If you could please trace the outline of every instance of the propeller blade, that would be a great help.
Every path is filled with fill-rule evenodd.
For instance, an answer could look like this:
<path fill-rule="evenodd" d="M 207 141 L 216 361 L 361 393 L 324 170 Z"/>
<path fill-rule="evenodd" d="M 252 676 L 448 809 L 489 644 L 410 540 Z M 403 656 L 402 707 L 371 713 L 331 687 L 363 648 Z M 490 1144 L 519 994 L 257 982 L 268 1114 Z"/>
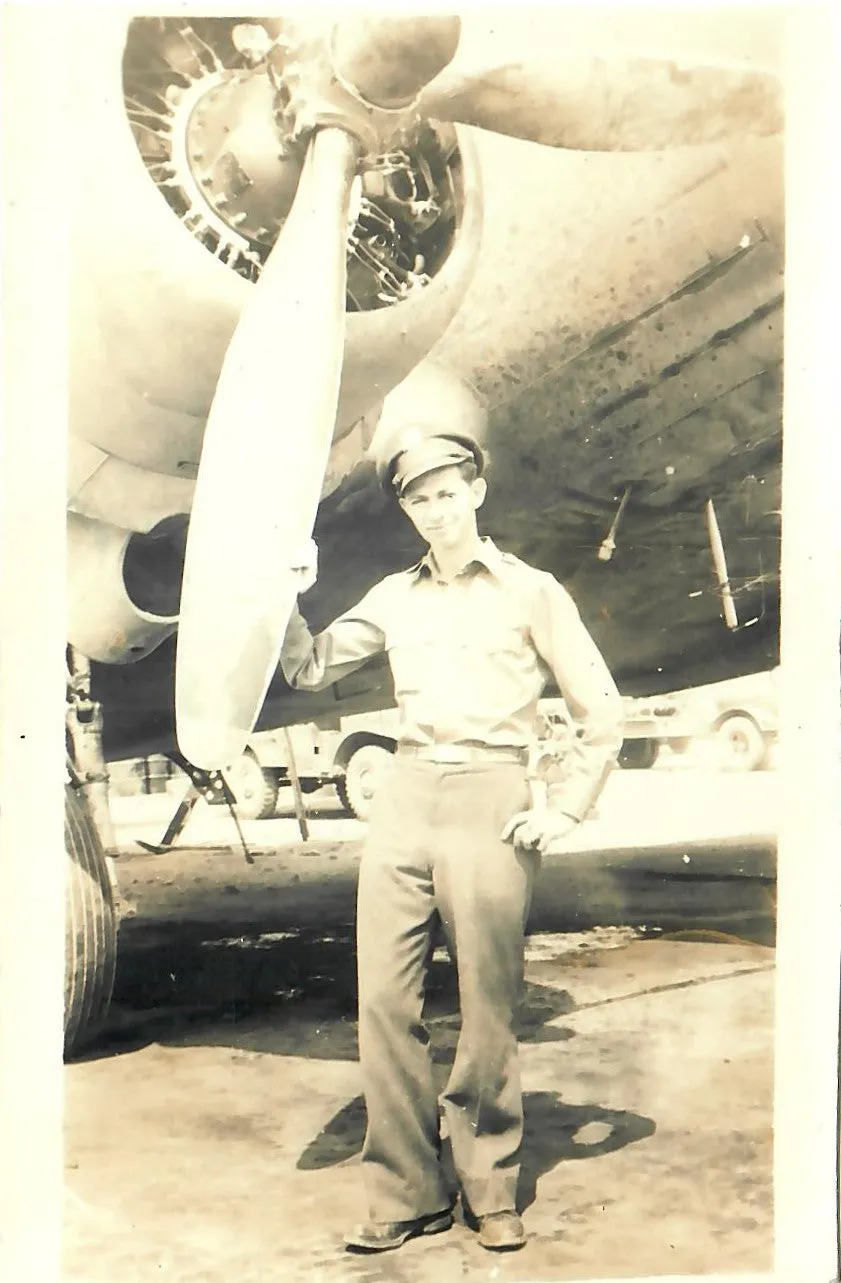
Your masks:
<path fill-rule="evenodd" d="M 653 151 L 715 142 L 739 134 L 768 135 L 783 131 L 782 88 L 777 76 L 752 69 L 690 65 L 669 59 L 637 57 L 602 58 L 581 53 L 538 65 L 515 61 L 467 72 L 453 64 L 420 95 L 419 112 L 435 119 L 465 124 L 553 147 L 590 151 Z"/>
<path fill-rule="evenodd" d="M 244 309 L 225 357 L 206 428 L 187 542 L 176 664 L 176 720 L 179 749 L 189 761 L 207 770 L 220 769 L 236 760 L 244 750 L 278 663 L 280 647 L 297 592 L 290 561 L 311 536 L 334 430 L 345 334 L 346 242 L 351 190 L 357 167 L 357 142 L 343 129 L 325 126 L 313 134 L 291 212 Z"/>
<path fill-rule="evenodd" d="M 299 582 L 290 568 L 312 533 L 335 427 L 345 335 L 346 247 L 351 191 L 361 150 L 378 142 L 376 117 L 413 102 L 421 87 L 450 63 L 461 33 L 457 17 L 357 19 L 332 26 L 330 36 L 298 70 L 296 113 L 298 125 L 311 119 L 314 131 L 292 209 L 235 331 L 224 360 L 206 429 L 187 542 L 176 663 L 176 720 L 179 749 L 189 761 L 207 770 L 221 769 L 242 755 L 275 671 Z"/>

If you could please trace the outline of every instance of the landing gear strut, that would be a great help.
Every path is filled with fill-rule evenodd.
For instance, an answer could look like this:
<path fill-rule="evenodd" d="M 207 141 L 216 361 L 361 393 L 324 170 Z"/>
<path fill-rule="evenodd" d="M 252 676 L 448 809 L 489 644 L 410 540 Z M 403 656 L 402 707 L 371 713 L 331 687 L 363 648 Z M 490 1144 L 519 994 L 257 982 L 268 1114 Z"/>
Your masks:
<path fill-rule="evenodd" d="M 108 797 L 108 775 L 102 747 L 103 720 L 101 706 L 91 697 L 91 674 L 89 660 L 73 647 L 67 647 L 67 729 L 68 751 L 72 764 L 77 788 L 84 790 L 85 801 L 104 849 L 109 855 L 115 852 L 115 838 Z"/>

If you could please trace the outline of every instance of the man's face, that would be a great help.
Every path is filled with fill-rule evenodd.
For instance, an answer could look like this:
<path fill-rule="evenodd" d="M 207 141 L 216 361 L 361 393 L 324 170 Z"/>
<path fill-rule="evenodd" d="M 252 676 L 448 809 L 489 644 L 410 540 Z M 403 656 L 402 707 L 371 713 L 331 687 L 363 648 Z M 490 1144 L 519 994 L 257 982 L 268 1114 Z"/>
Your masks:
<path fill-rule="evenodd" d="M 434 470 L 412 482 L 400 498 L 400 505 L 421 536 L 434 549 L 456 548 L 462 543 L 470 540 L 476 535 L 476 513 L 485 498 L 486 486 L 482 478 L 466 481 L 456 465 Z"/>

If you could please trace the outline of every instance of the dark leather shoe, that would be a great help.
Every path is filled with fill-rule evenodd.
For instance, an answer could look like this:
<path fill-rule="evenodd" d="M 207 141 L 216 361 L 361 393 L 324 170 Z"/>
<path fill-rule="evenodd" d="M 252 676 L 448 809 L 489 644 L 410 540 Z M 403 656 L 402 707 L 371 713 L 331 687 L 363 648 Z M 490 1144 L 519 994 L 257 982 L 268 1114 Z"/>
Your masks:
<path fill-rule="evenodd" d="M 502 1211 L 479 1217 L 479 1244 L 489 1250 L 513 1250 L 522 1247 L 526 1241 L 526 1235 L 522 1221 L 515 1211 Z"/>
<path fill-rule="evenodd" d="M 363 1252 L 380 1252 L 399 1248 L 408 1240 L 415 1237 L 440 1233 L 450 1229 L 453 1223 L 452 1209 L 444 1209 L 438 1212 L 411 1220 L 391 1222 L 367 1222 L 354 1228 L 344 1239 L 346 1246 L 350 1251 Z"/>

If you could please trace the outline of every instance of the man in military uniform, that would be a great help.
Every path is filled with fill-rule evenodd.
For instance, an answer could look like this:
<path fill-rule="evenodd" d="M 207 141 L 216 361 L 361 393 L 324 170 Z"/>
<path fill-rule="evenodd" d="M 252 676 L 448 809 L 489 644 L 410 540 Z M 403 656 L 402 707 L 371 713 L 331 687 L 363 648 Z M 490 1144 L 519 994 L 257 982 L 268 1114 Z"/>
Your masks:
<path fill-rule="evenodd" d="M 398 1247 L 410 1237 L 449 1229 L 455 1199 L 442 1170 L 439 1104 L 422 1018 L 423 988 L 438 914 L 457 967 L 462 1022 L 456 1056 L 443 1098 L 444 1116 L 467 1219 L 488 1249 L 517 1248 L 526 1240 L 516 1203 L 523 1115 L 514 1021 L 523 983 L 525 922 L 540 856 L 561 850 L 600 792 L 620 747 L 622 710 L 617 689 L 569 594 L 554 578 L 501 551 L 477 530 L 477 515 L 486 494 L 483 452 L 473 435 L 408 428 L 380 466 L 380 478 L 430 548 L 419 563 L 376 584 L 359 603 L 313 639 L 297 612 L 289 625 L 281 661 L 285 677 L 297 689 L 321 690 L 385 649 L 392 670 L 400 724 L 396 753 L 374 798 L 358 886 L 359 1053 L 369 1122 L 361 1161 L 371 1218 L 345 1238 L 352 1250 L 381 1251 Z M 551 675 L 579 726 L 560 780 L 548 786 L 548 805 L 533 805 L 526 768 L 539 697 Z M 314 566 L 300 570 L 302 592 L 314 581 Z"/>

